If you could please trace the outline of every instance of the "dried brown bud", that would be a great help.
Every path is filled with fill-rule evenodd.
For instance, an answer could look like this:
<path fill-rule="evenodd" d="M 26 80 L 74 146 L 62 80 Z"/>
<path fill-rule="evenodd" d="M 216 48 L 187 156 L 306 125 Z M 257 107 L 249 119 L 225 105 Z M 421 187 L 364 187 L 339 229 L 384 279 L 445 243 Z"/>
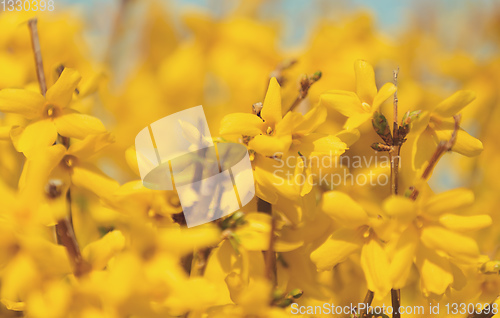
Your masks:
<path fill-rule="evenodd" d="M 261 102 L 257 102 L 252 105 L 252 112 L 256 115 L 260 117 L 260 114 L 263 107 L 263 103 Z"/>
<path fill-rule="evenodd" d="M 386 144 L 380 143 L 373 143 L 370 147 L 376 151 L 389 151 L 393 148 L 392 147 Z"/>
<path fill-rule="evenodd" d="M 46 195 L 49 199 L 55 199 L 61 196 L 63 191 L 63 183 L 61 180 L 57 179 L 53 179 L 49 180 L 45 187 L 45 191 Z"/>

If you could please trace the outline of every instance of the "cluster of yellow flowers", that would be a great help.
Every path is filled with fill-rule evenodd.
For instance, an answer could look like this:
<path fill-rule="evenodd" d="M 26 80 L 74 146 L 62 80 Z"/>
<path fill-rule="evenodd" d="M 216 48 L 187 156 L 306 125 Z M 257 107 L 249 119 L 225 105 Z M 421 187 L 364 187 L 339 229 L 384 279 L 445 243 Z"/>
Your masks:
<path fill-rule="evenodd" d="M 432 317 L 428 306 L 442 305 L 436 316 L 455 315 L 489 318 L 498 312 L 500 258 L 498 178 L 500 154 L 496 136 L 500 119 L 500 30 L 494 16 L 483 18 L 481 46 L 449 48 L 429 25 L 422 29 L 418 23 L 392 41 L 376 30 L 371 16 L 360 12 L 339 21 L 321 20 L 303 49 L 291 53 L 279 48 L 279 25 L 257 19 L 255 13 L 261 2 L 243 2 L 231 15 L 216 19 L 208 14 L 191 12 L 182 16 L 183 33 L 173 25 L 165 8 L 155 1 L 147 1 L 133 64 L 126 76 L 119 62 L 124 42 L 130 41 L 126 0 L 102 62 L 91 58 L 91 49 L 83 36 L 85 24 L 71 13 L 37 13 L 7 12 L 0 14 L 0 317 L 132 317 L 327 317 L 338 306 L 355 305 L 356 312 L 341 312 L 342 317 L 374 314 L 362 306 L 426 308 L 410 317 Z M 248 147 L 255 180 L 256 198 L 240 211 L 210 223 L 187 229 L 176 191 L 153 191 L 142 186 L 133 144 L 136 134 L 151 122 L 178 111 L 202 104 L 212 132 L 220 132 L 214 142 L 238 142 Z M 463 34 L 463 43 L 477 43 L 476 34 Z"/>

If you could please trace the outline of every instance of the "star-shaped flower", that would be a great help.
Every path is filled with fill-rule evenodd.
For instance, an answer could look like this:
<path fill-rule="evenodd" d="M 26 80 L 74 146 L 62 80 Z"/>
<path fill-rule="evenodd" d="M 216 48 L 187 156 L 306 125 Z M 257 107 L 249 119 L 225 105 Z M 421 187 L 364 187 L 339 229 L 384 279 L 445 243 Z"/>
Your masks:
<path fill-rule="evenodd" d="M 378 91 L 376 86 L 374 70 L 372 66 L 367 62 L 363 60 L 357 60 L 354 65 L 356 80 L 356 92 L 345 91 L 341 90 L 334 90 L 328 91 L 320 96 L 320 103 L 336 110 L 348 118 L 343 129 L 350 130 L 357 128 L 367 121 L 372 119 L 373 115 L 379 108 L 383 102 L 393 95 L 396 90 L 396 86 L 391 83 L 386 83 Z"/>
<path fill-rule="evenodd" d="M 75 90 L 82 77 L 76 71 L 65 67 L 58 80 L 46 91 L 46 96 L 28 89 L 4 89 L 0 91 L 0 111 L 8 113 L 15 113 L 21 115 L 30 121 L 26 126 L 16 126 L 11 129 L 10 134 L 15 147 L 18 151 L 28 154 L 38 149 L 50 146 L 56 141 L 58 134 L 65 137 L 84 139 L 86 136 L 105 132 L 104 126 L 99 119 L 76 111 L 69 107 Z"/>

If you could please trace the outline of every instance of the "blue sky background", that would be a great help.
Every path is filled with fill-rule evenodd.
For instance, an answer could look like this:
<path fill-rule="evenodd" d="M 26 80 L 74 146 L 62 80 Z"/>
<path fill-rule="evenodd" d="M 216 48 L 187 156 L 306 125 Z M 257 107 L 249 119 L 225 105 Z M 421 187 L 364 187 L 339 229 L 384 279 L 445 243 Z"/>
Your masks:
<path fill-rule="evenodd" d="M 494 6 L 499 4 L 499 0 L 367 0 L 273 0 L 266 3 L 260 15 L 264 19 L 269 18 L 274 19 L 279 16 L 285 26 L 282 41 L 284 47 L 300 45 L 315 25 L 316 18 L 323 13 L 325 6 L 329 8 L 328 15 L 335 19 L 349 12 L 362 10 L 370 11 L 374 14 L 377 27 L 381 30 L 389 34 L 397 32 L 407 26 L 415 12 L 416 8 L 431 7 L 452 31 L 455 23 L 459 23 L 460 19 L 470 14 L 471 10 L 488 11 Z M 239 1 L 231 0 L 164 0 L 165 5 L 170 9 L 174 19 L 186 10 L 194 8 L 210 11 L 216 16 L 221 16 L 232 10 Z M 109 18 L 118 7 L 119 0 L 56 0 L 60 7 L 76 7 L 86 12 L 87 16 L 94 17 L 100 14 L 105 14 Z M 418 13 L 425 14 L 425 10 Z M 107 32 L 103 28 L 101 32 Z"/>

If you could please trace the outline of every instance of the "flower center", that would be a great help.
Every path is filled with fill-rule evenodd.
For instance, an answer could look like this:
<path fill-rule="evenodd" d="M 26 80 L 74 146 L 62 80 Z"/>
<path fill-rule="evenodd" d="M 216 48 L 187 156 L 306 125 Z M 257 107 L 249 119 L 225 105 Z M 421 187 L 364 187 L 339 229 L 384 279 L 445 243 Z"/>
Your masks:
<path fill-rule="evenodd" d="M 363 109 L 363 110 L 367 112 L 370 112 L 371 108 L 371 107 L 368 103 L 364 102 L 363 101 L 361 105 Z"/>
<path fill-rule="evenodd" d="M 66 155 L 63 159 L 63 163 L 67 166 L 65 167 L 71 168 L 76 164 L 77 158 L 71 155 Z"/>
<path fill-rule="evenodd" d="M 44 116 L 45 115 L 47 117 L 52 118 L 57 116 L 58 110 L 56 106 L 51 104 L 48 104 L 45 108 Z"/>
<path fill-rule="evenodd" d="M 425 224 L 425 220 L 420 216 L 417 216 L 414 222 L 416 227 L 419 229 L 423 228 Z"/>
<path fill-rule="evenodd" d="M 274 133 L 274 131 L 272 127 L 268 127 L 266 133 L 268 135 L 273 135 Z"/>

